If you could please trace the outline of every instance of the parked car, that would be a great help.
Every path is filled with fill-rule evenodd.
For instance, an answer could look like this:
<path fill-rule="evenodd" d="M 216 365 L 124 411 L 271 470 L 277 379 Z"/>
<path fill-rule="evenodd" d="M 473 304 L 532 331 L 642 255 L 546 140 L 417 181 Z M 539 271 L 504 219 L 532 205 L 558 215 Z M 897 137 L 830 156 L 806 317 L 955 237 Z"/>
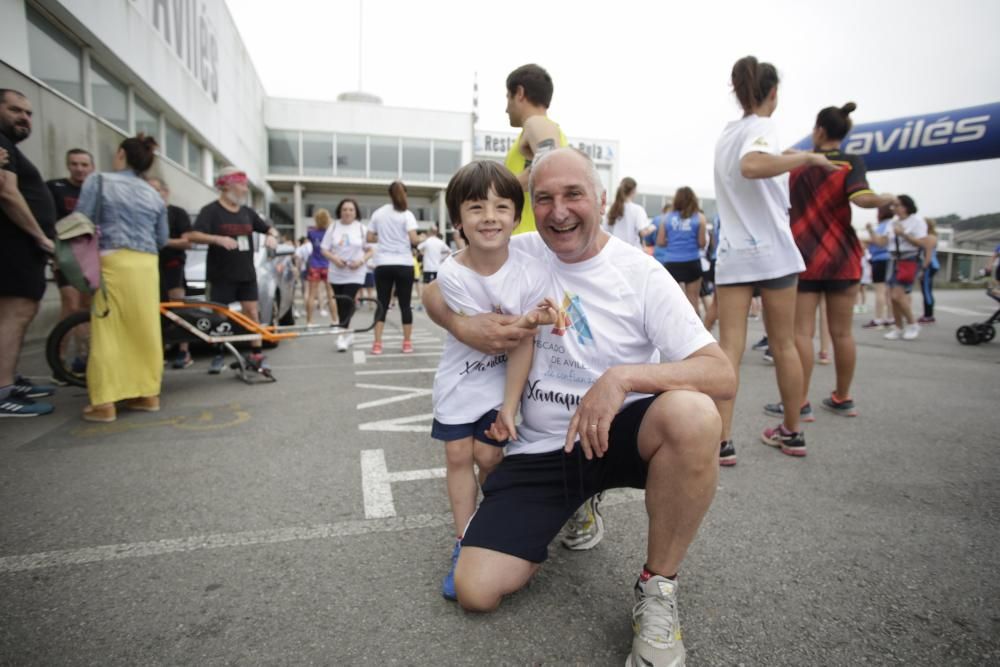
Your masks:
<path fill-rule="evenodd" d="M 254 257 L 258 286 L 259 317 L 262 323 L 294 325 L 293 305 L 296 274 L 293 261 L 294 253 L 294 246 L 290 244 L 280 244 L 273 252 L 267 249 L 262 235 L 254 233 Z M 186 291 L 188 298 L 197 298 L 205 295 L 207 246 L 203 245 L 196 245 L 187 251 L 187 260 L 185 268 Z M 239 302 L 228 305 L 232 310 L 240 310 Z"/>

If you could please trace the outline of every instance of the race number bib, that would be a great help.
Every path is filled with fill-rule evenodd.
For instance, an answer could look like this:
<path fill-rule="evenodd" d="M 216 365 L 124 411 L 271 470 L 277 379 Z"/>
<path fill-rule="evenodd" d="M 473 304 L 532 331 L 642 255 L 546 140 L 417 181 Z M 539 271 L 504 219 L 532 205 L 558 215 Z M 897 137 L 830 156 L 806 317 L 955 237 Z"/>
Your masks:
<path fill-rule="evenodd" d="M 237 236 L 238 247 L 237 249 L 242 252 L 250 250 L 250 240 L 248 236 Z"/>

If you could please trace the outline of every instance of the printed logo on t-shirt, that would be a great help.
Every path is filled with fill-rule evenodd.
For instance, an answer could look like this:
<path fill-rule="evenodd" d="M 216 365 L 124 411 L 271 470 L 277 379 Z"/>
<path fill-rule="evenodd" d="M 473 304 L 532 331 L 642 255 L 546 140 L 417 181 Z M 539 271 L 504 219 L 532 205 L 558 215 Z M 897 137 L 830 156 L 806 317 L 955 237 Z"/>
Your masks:
<path fill-rule="evenodd" d="M 576 332 L 578 344 L 584 345 L 594 340 L 580 297 L 564 290 L 564 298 L 561 309 L 558 314 L 556 323 L 552 330 L 553 334 L 563 336 L 571 329 Z"/>
<path fill-rule="evenodd" d="M 758 146 L 769 146 L 768 140 L 764 137 L 757 137 L 751 145 Z"/>

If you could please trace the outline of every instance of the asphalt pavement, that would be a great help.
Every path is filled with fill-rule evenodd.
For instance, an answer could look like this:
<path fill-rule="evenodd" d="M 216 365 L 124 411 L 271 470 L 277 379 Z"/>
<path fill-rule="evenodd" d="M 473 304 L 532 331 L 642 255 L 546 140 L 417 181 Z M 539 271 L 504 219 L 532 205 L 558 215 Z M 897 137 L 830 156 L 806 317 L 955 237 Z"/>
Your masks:
<path fill-rule="evenodd" d="M 208 355 L 185 371 L 165 370 L 161 413 L 125 413 L 112 425 L 87 424 L 78 418 L 87 397 L 82 389 L 60 388 L 50 417 L 0 421 L 0 664 L 15 665 L 622 665 L 630 648 L 632 585 L 644 561 L 646 524 L 641 492 L 615 493 L 605 505 L 607 538 L 591 552 L 573 553 L 552 544 L 549 559 L 533 583 L 490 615 L 467 614 L 439 596 L 451 549 L 452 527 L 443 476 L 443 447 L 429 437 L 432 382 L 444 335 L 417 312 L 415 355 L 399 355 L 398 310 L 390 311 L 385 356 L 366 355 L 371 336 L 360 335 L 352 352 L 337 354 L 332 336 L 288 341 L 268 354 L 278 383 L 247 386 L 230 374 L 207 376 Z M 796 460 L 759 443 L 759 431 L 775 422 L 760 411 L 763 403 L 778 400 L 773 368 L 748 349 L 736 411 L 737 466 L 721 471 L 716 499 L 681 571 L 680 610 L 689 665 L 1000 665 L 1000 460 L 1000 341 L 969 348 L 955 342 L 956 326 L 986 318 L 997 306 L 978 291 L 940 292 L 937 321 L 912 342 L 887 342 L 878 330 L 858 330 L 858 369 L 854 394 L 861 416 L 849 420 L 817 409 L 817 422 L 807 425 L 808 457 Z M 816 366 L 811 397 L 815 407 L 833 386 L 833 367 Z M 21 372 L 40 378 L 48 375 L 40 345 L 25 351 Z M 762 333 L 760 322 L 751 322 L 748 346 Z"/>

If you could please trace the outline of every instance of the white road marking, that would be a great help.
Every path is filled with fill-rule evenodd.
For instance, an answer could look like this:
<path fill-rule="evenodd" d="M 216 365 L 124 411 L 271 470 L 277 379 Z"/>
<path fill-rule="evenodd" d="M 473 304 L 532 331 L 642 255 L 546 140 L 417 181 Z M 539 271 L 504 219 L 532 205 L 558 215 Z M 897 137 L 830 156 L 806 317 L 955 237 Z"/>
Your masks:
<path fill-rule="evenodd" d="M 180 553 L 190 553 L 225 548 L 274 544 L 321 539 L 332 539 L 369 534 L 451 526 L 453 519 L 451 513 L 410 515 L 381 519 L 350 520 L 334 523 L 230 533 L 221 533 L 152 541 L 125 543 L 65 550 L 58 550 L 0 557 L 0 575 L 46 568 L 74 566 Z M 642 490 L 623 489 L 608 491 L 601 506 L 606 507 L 642 500 L 644 496 Z"/>
<path fill-rule="evenodd" d="M 437 373 L 437 368 L 419 368 L 417 369 L 395 369 L 385 370 L 363 371 L 356 371 L 356 375 L 376 375 L 399 374 Z"/>
<path fill-rule="evenodd" d="M 430 429 L 429 421 L 433 419 L 433 413 L 422 414 L 405 417 L 400 417 L 370 422 L 359 424 L 358 429 L 362 431 L 403 432 L 429 433 Z M 422 422 L 419 424 L 414 425 L 414 422 Z"/>
<path fill-rule="evenodd" d="M 421 388 L 358 383 L 356 387 L 360 388 L 399 392 L 403 394 L 361 403 L 356 406 L 356 409 L 361 410 L 411 399 L 416 397 L 432 395 L 433 390 Z"/>
<path fill-rule="evenodd" d="M 972 310 L 968 309 L 944 306 L 939 305 L 935 305 L 936 310 L 958 315 L 977 317 L 988 317 L 993 314 L 993 311 Z"/>
<path fill-rule="evenodd" d="M 383 354 L 373 357 L 373 360 L 382 359 L 416 357 L 434 357 L 442 355 L 442 350 L 431 352 L 422 352 L 400 353 Z"/>
<path fill-rule="evenodd" d="M 366 355 L 364 351 L 360 350 L 355 350 L 353 353 L 353 360 L 354 364 L 366 364 Z"/>
<path fill-rule="evenodd" d="M 413 481 L 425 479 L 439 479 L 445 477 L 445 468 L 406 471 L 391 473 L 387 470 L 383 449 L 361 450 L 361 466 L 365 516 L 370 519 L 396 517 L 391 485 L 394 482 Z"/>

